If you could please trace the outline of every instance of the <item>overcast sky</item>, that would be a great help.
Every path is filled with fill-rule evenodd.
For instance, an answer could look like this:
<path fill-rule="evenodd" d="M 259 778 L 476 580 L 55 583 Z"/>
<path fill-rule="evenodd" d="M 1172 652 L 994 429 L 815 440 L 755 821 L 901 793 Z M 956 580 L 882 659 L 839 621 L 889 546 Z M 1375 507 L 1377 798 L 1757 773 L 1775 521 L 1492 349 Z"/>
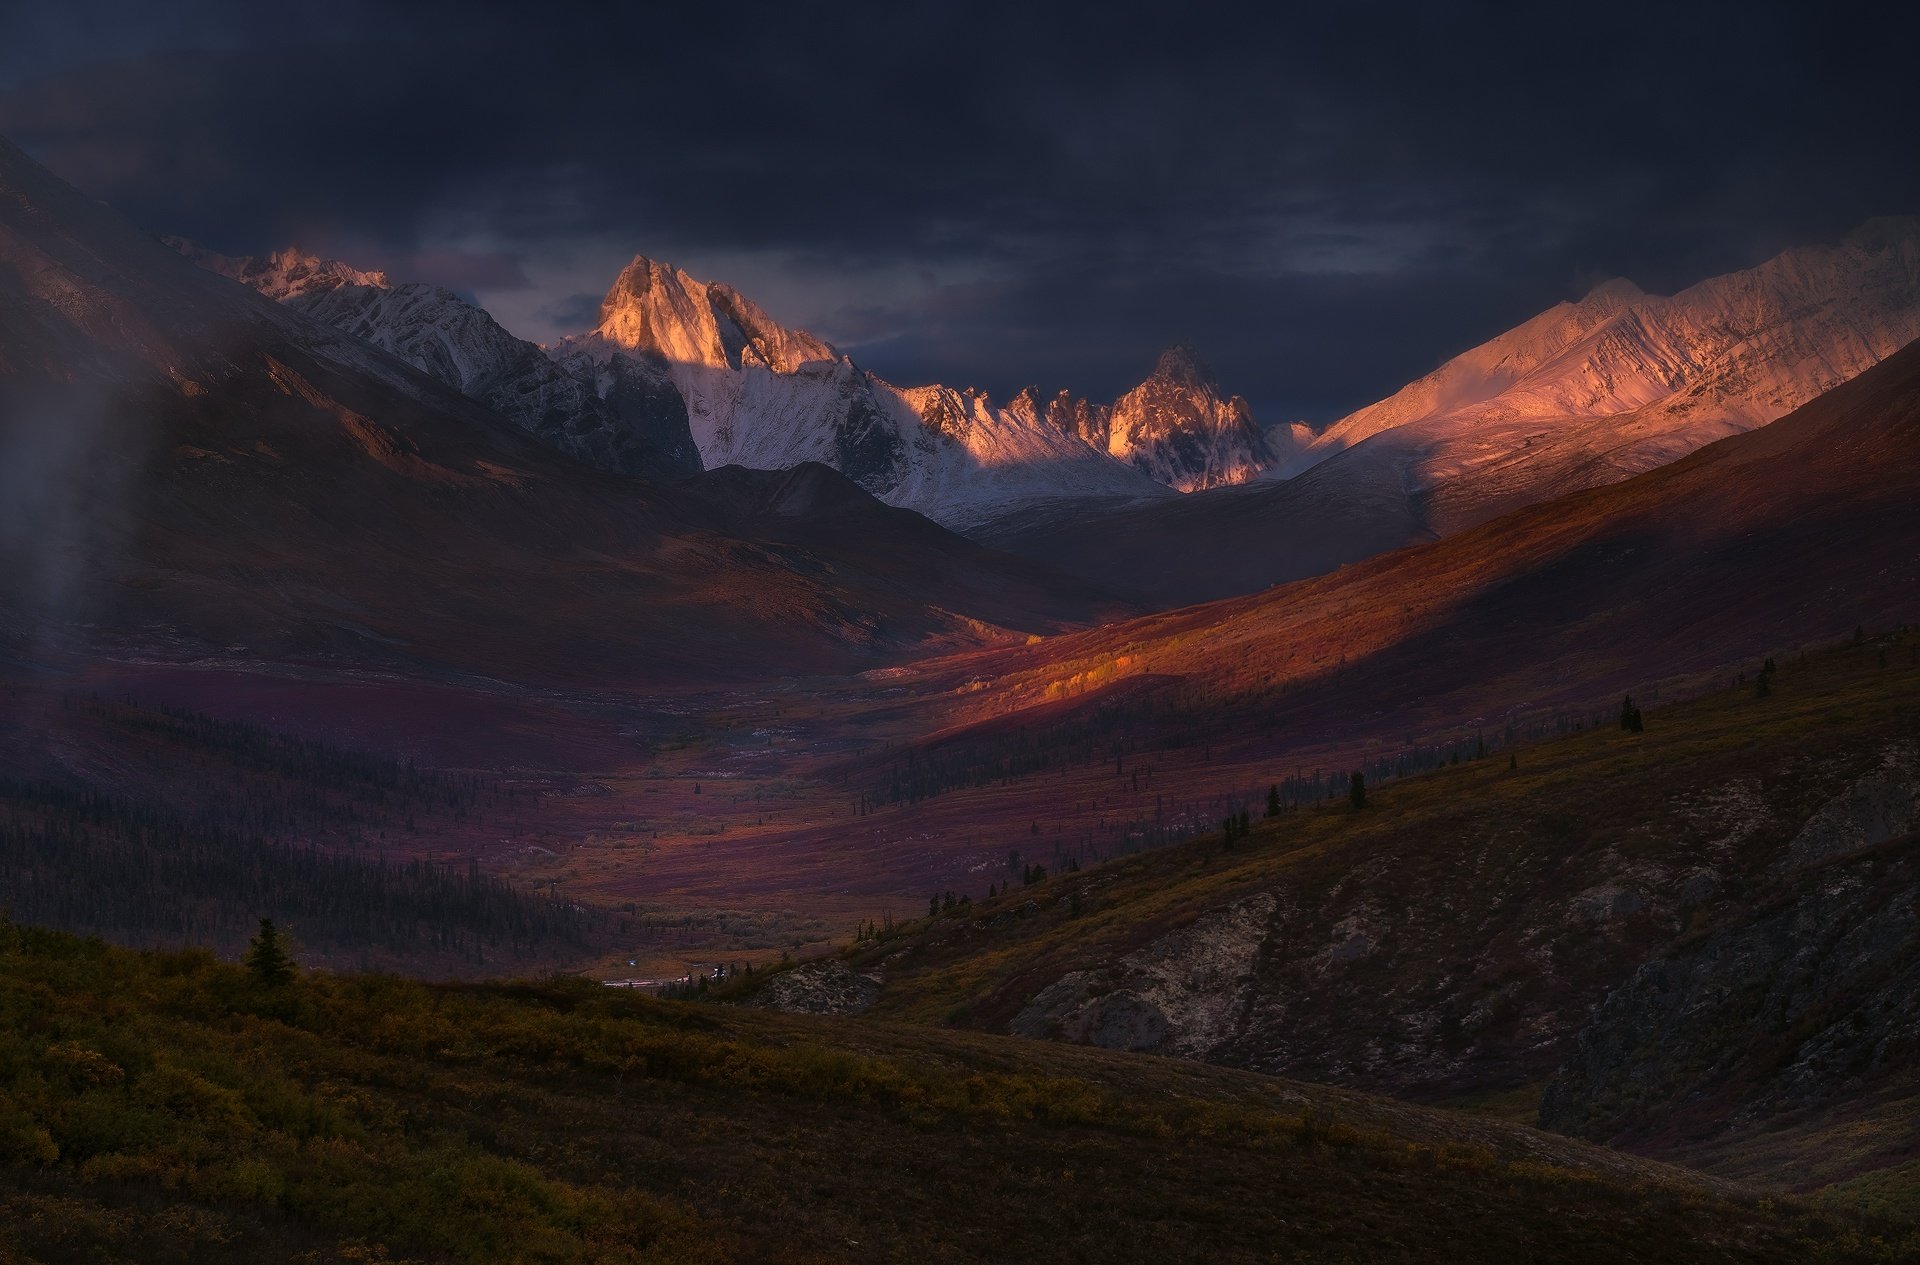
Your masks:
<path fill-rule="evenodd" d="M 0 132 L 147 227 L 239 254 L 292 243 L 474 296 L 516 333 L 542 340 L 586 326 L 618 266 L 641 252 L 735 286 L 900 384 L 940 381 L 1006 393 L 1028 382 L 1108 398 L 1143 376 L 1164 343 L 1193 342 L 1264 420 L 1325 419 L 1382 396 L 1456 352 L 1614 274 L 1663 292 L 1883 214 L 1920 212 L 1920 93 L 1913 88 L 1917 21 L 1821 4 L 1275 5 L 1261 18 L 1247 5 L 614 5 L 69 3 L 8 6 L 0 21 Z"/>

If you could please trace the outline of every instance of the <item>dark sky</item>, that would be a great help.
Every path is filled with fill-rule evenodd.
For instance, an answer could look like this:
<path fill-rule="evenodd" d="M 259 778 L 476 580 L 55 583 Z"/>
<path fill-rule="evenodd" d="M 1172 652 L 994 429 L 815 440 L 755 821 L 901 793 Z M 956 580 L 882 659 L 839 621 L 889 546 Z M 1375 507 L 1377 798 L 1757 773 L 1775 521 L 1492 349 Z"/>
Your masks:
<path fill-rule="evenodd" d="M 80 3 L 6 6 L 0 21 L 0 132 L 145 225 L 239 254 L 289 242 L 464 291 L 529 338 L 582 328 L 618 266 L 639 251 L 734 285 L 903 385 L 936 380 L 1006 392 L 1028 381 L 1108 397 L 1139 379 L 1165 342 L 1192 341 L 1264 420 L 1329 417 L 1385 394 L 1459 350 L 1616 273 L 1665 291 L 1885 213 L 1920 211 L 1920 93 L 1913 88 L 1920 21 L 1813 3 L 1529 5 L 1419 4 L 1211 5 L 617 5 Z"/>

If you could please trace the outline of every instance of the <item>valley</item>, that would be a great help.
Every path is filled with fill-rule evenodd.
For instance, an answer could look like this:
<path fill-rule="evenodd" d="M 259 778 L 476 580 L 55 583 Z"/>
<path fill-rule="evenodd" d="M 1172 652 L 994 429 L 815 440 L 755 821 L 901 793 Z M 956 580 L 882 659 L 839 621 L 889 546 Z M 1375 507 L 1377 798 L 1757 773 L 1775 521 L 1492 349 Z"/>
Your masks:
<path fill-rule="evenodd" d="M 63 179 L 28 131 L 0 142 L 0 1262 L 286 1261 L 375 1265 L 887 1260 L 1907 1262 L 1920 1255 L 1920 219 L 1836 207 L 1725 243 L 1616 252 L 1462 217 L 1481 254 L 1398 225 L 1364 243 L 1322 225 L 1281 243 L 1236 220 L 1127 269 L 1094 251 L 1031 290 L 1010 281 L 1038 240 L 923 223 L 911 266 L 849 242 L 782 253 L 761 240 L 810 181 L 690 230 L 651 196 L 623 200 L 615 231 L 585 231 L 599 204 L 559 192 L 596 161 L 516 167 L 513 192 L 381 235 L 306 213 L 148 224 L 90 187 L 119 168 L 96 153 Z M 1252 297 L 1284 276 L 1323 303 L 1260 326 Z M 1003 356 L 980 387 L 949 371 L 986 326 Z M 1400 327 L 1419 325 L 1422 377 L 1381 379 Z M 1055 136 L 1036 170 L 1097 165 L 1103 143 Z M 1154 162 L 1097 187 L 1117 221 Z M 537 258 L 499 245 L 532 224 L 565 244 Z M 1645 259 L 1658 294 L 1598 264 Z M 518 133 L 497 121 L 462 143 L 482 152 Z M 1014 219 L 1036 190 L 978 195 Z M 1370 365 L 1361 407 L 1334 380 Z"/>

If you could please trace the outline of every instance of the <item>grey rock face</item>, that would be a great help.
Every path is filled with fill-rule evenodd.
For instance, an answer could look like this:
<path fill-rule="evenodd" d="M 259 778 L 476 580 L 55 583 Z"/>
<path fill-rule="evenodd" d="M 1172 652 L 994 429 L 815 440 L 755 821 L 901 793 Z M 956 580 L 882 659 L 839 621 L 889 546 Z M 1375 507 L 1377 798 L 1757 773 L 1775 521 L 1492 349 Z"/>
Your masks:
<path fill-rule="evenodd" d="M 1603 1002 L 1543 1097 L 1540 1119 L 1543 1128 L 1600 1139 L 1627 1138 L 1656 1131 L 1706 1138 L 1759 1119 L 1856 1090 L 1891 1072 L 1907 1069 L 1920 1046 L 1920 843 L 1909 842 L 1820 867 L 1796 881 L 1794 894 L 1752 920 L 1722 931 L 1683 953 L 1647 963 Z M 1856 807 L 1880 794 L 1877 786 L 1841 799 Z"/>
<path fill-rule="evenodd" d="M 1016 1035 L 1059 1038 L 1119 1050 L 1162 1052 L 1204 1059 L 1234 1036 L 1254 982 L 1261 949 L 1281 904 L 1274 894 L 1260 894 L 1237 903 L 1169 935 L 1104 969 L 1071 973 L 1039 993 L 1009 1026 Z"/>
<path fill-rule="evenodd" d="M 1807 823 L 1791 843 L 1778 868 L 1801 866 L 1887 842 L 1914 831 L 1916 793 L 1920 791 L 1920 773 L 1914 749 L 1905 745 L 1888 748 L 1883 768 L 1861 777 L 1844 792 L 1823 806 Z"/>
<path fill-rule="evenodd" d="M 854 972 L 838 960 L 807 963 L 777 975 L 754 996 L 752 1004 L 760 1008 L 790 1013 L 823 1014 L 858 1014 L 870 1008 L 879 995 L 879 981 Z"/>
<path fill-rule="evenodd" d="M 835 465 L 843 474 L 870 491 L 878 492 L 888 490 L 898 481 L 905 463 L 905 449 L 900 434 L 885 411 L 876 406 L 870 394 L 858 394 L 850 400 L 845 414 L 834 430 Z"/>

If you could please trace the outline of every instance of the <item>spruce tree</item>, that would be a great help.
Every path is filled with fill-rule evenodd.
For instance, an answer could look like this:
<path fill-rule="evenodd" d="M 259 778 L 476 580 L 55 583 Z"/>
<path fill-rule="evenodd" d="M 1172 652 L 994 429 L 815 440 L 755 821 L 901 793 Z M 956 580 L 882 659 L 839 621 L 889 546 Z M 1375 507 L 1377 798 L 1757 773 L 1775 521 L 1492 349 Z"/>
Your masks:
<path fill-rule="evenodd" d="M 295 965 L 284 947 L 281 935 L 270 919 L 261 918 L 256 936 L 251 942 L 245 958 L 245 965 L 259 982 L 269 987 L 280 987 L 292 982 L 296 973 Z"/>
<path fill-rule="evenodd" d="M 1365 809 L 1367 801 L 1364 774 L 1358 771 L 1353 771 L 1350 776 L 1349 797 L 1352 808 L 1356 810 Z"/>
<path fill-rule="evenodd" d="M 1267 797 L 1265 816 L 1271 818 L 1279 816 L 1281 811 L 1281 806 L 1278 785 L 1270 785 Z"/>

